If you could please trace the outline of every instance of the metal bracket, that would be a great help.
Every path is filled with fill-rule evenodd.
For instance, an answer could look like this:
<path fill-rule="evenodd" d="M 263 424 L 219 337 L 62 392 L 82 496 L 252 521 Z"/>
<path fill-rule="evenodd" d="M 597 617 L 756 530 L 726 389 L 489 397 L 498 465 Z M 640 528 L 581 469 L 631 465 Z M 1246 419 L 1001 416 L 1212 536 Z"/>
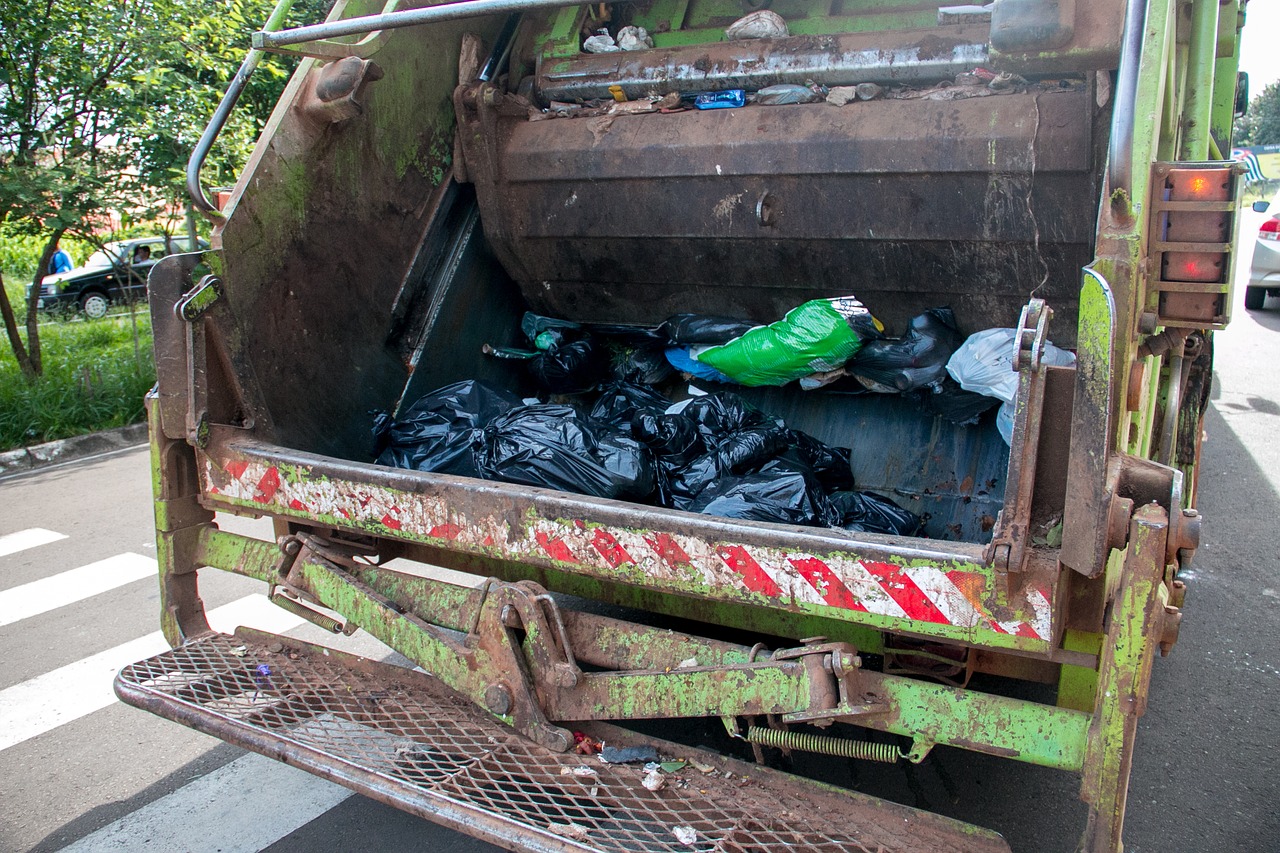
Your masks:
<path fill-rule="evenodd" d="M 1042 362 L 1048 322 L 1053 311 L 1040 299 L 1033 297 L 1023 309 L 1019 322 L 1014 347 L 1013 368 L 1020 374 L 1011 443 L 1008 482 L 1013 488 L 1012 492 L 1006 491 L 1004 506 L 998 516 L 992 541 L 986 549 L 985 558 L 1000 573 L 1021 572 L 1025 567 L 1029 542 L 1031 509 L 1045 388 L 1045 372 Z"/>
<path fill-rule="evenodd" d="M 778 661 L 797 659 L 804 664 L 809 679 L 810 705 L 808 709 L 779 715 L 783 723 L 805 722 L 821 728 L 829 726 L 838 718 L 884 713 L 890 710 L 889 704 L 863 687 L 859 682 L 862 661 L 855 647 L 845 642 L 827 642 L 822 636 L 802 640 L 804 647 L 777 651 L 772 658 Z"/>
<path fill-rule="evenodd" d="M 214 275 L 205 275 L 197 285 L 184 295 L 174 306 L 176 317 L 189 323 L 195 322 L 214 304 L 223 296 L 222 281 Z"/>

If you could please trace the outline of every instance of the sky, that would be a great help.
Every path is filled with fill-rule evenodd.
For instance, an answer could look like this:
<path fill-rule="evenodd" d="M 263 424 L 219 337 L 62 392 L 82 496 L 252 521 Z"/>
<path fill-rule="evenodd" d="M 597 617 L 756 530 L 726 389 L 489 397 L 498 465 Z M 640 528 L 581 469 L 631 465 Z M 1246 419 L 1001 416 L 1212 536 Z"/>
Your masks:
<path fill-rule="evenodd" d="M 1246 9 L 1246 21 L 1241 40 L 1241 69 L 1250 75 L 1249 87 L 1251 98 L 1261 93 L 1265 86 L 1280 79 L 1280 52 L 1275 44 L 1280 36 L 1280 0 L 1250 0 Z"/>

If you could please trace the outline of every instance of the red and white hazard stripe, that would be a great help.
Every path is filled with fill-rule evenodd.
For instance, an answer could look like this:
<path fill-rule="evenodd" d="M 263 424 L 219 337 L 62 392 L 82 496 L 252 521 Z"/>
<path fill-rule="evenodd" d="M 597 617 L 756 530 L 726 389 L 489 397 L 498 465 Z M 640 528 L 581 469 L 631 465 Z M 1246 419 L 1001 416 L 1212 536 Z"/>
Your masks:
<path fill-rule="evenodd" d="M 789 604 L 812 604 L 906 620 L 961 627 L 1042 640 L 1051 639 L 1051 594 L 1031 584 L 1016 602 L 1001 601 L 999 618 L 992 610 L 988 575 L 929 565 L 902 566 L 839 553 L 821 556 L 764 546 L 711 542 L 700 537 L 608 527 L 580 520 L 536 519 L 515 532 L 505 520 L 489 517 L 471 519 L 450 508 L 441 496 L 401 494 L 381 487 L 305 477 L 282 477 L 277 467 L 255 462 L 234 461 L 219 469 L 210 461 L 204 471 L 208 490 L 234 500 L 322 516 L 339 516 L 355 523 L 473 547 L 501 547 L 510 557 L 551 560 L 606 574 L 634 568 L 657 581 L 692 582 L 714 592 L 733 590 L 748 597 L 757 596 Z"/>

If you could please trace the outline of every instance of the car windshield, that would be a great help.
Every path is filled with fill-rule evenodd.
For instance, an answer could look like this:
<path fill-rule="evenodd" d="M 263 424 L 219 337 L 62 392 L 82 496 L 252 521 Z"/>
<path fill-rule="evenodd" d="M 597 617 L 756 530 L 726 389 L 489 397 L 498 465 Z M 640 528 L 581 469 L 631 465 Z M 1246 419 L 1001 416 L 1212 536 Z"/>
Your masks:
<path fill-rule="evenodd" d="M 108 243 L 102 249 L 93 253 L 85 262 L 84 268 L 108 268 L 117 264 L 123 264 L 126 260 L 125 255 L 126 247 L 119 243 Z"/>

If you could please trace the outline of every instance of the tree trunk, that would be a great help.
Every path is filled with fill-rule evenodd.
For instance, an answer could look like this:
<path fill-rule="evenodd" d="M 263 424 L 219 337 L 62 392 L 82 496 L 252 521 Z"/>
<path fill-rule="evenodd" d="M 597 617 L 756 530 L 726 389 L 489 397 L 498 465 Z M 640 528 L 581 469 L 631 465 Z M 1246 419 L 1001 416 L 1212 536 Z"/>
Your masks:
<path fill-rule="evenodd" d="M 9 339 L 10 346 L 23 373 L 28 379 L 33 379 L 36 375 L 22 340 L 19 334 L 15 315 L 7 293 L 4 288 L 3 276 L 0 272 L 0 313 L 3 317 L 4 326 Z"/>
<path fill-rule="evenodd" d="M 37 300 L 38 301 L 44 276 L 50 274 L 50 262 L 66 229 L 58 228 L 53 231 L 46 243 L 28 292 L 26 322 L 28 352 L 33 376 L 41 376 L 43 372 L 41 349 L 39 337 Z"/>

